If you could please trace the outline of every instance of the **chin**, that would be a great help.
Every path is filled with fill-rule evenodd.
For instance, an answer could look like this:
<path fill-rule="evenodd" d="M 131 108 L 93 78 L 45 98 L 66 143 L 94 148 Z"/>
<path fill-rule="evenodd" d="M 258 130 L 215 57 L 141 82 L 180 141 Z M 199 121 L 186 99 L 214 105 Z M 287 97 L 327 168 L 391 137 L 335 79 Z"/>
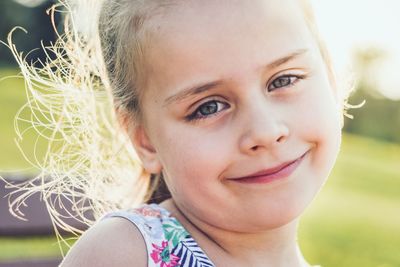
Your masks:
<path fill-rule="evenodd" d="M 241 215 L 237 220 L 242 222 L 242 225 L 241 229 L 233 229 L 239 231 L 249 231 L 255 233 L 261 231 L 271 230 L 290 225 L 292 223 L 297 223 L 298 220 L 310 203 L 309 197 L 305 198 L 299 199 L 291 199 L 279 204 L 274 206 L 268 205 L 263 205 L 264 207 L 260 206 L 253 210 L 249 210 L 245 212 L 247 213 Z"/>
<path fill-rule="evenodd" d="M 275 207 L 273 211 L 275 220 L 271 221 L 271 227 L 279 227 L 290 223 L 297 220 L 301 217 L 312 202 L 315 197 L 318 193 L 321 187 L 321 183 L 313 183 L 315 184 L 303 188 L 301 192 L 300 189 L 297 193 L 293 192 L 293 194 L 288 196 L 285 200 L 282 200 L 280 205 Z"/>

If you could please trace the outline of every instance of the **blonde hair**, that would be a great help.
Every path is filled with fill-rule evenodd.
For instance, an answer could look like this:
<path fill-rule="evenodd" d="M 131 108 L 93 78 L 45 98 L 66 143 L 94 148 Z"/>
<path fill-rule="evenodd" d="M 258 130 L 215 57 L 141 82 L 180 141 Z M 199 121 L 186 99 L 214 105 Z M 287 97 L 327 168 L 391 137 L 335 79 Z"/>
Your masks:
<path fill-rule="evenodd" d="M 12 31 L 8 38 L 8 45 L 18 62 L 25 81 L 28 101 L 18 114 L 16 120 L 18 137 L 22 139 L 26 130 L 33 130 L 49 143 L 44 160 L 34 158 L 31 162 L 40 172 L 33 180 L 15 185 L 8 184 L 16 189 L 11 197 L 17 196 L 12 202 L 10 208 L 14 215 L 23 217 L 20 207 L 30 195 L 40 192 L 47 206 L 57 233 L 57 227 L 79 234 L 79 230 L 68 225 L 59 211 L 60 199 L 71 202 L 74 210 L 70 215 L 89 225 L 94 221 L 86 216 L 88 210 L 94 210 L 94 220 L 110 210 L 135 206 L 155 196 L 154 192 L 160 187 L 158 176 L 151 179 L 143 170 L 136 154 L 125 132 L 119 126 L 117 116 L 127 116 L 135 123 L 140 123 L 141 114 L 140 99 L 143 92 L 140 88 L 143 81 L 143 61 L 148 30 L 152 27 L 150 18 L 177 1 L 123 0 L 91 0 L 62 2 L 48 10 L 52 15 L 62 7 L 67 10 L 66 14 L 64 32 L 53 45 L 42 48 L 54 58 L 42 63 L 43 67 L 38 68 L 27 63 L 12 42 Z M 307 0 L 301 0 L 307 22 L 318 41 L 324 59 L 334 81 L 334 75 L 326 48 L 319 38 L 310 7 Z M 77 26 L 76 12 L 82 9 L 96 15 L 87 31 L 82 32 Z M 165 185 L 161 184 L 164 188 L 158 192 L 157 196 L 162 198 L 168 195 Z M 26 108 L 32 114 L 29 119 L 22 115 Z M 21 126 L 28 122 L 28 126 L 21 128 Z"/>

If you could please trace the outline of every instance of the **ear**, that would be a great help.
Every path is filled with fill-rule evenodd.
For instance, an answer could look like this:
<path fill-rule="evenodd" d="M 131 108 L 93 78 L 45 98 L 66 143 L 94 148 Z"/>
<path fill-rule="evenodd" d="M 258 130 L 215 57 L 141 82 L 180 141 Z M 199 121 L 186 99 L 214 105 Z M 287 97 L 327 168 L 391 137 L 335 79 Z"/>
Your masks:
<path fill-rule="evenodd" d="M 161 172 L 162 166 L 158 156 L 157 152 L 152 144 L 150 139 L 146 132 L 143 126 L 134 126 L 132 130 L 128 132 L 131 141 L 134 146 L 137 153 L 143 164 L 144 169 L 149 173 L 157 174 Z"/>
<path fill-rule="evenodd" d="M 148 173 L 152 173 L 157 174 L 161 172 L 162 166 L 158 158 L 157 153 L 150 140 L 143 125 L 139 124 L 133 123 L 131 114 L 117 109 L 116 112 L 119 123 L 128 135 L 141 161 L 142 161 L 143 167 Z"/>

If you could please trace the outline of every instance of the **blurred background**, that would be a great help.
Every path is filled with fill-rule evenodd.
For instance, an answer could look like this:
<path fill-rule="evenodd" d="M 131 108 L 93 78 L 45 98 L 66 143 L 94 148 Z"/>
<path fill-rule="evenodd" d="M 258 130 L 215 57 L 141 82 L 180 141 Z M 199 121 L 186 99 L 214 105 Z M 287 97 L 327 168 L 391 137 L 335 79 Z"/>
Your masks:
<path fill-rule="evenodd" d="M 351 96 L 349 103 L 355 105 L 366 101 L 362 108 L 352 109 L 348 112 L 355 117 L 345 121 L 342 150 L 335 168 L 325 187 L 303 217 L 300 227 L 299 244 L 310 263 L 328 267 L 342 266 L 347 267 L 389 267 L 400 266 L 400 77 L 400 18 L 398 14 L 400 2 L 396 0 L 313 0 L 313 4 L 321 32 L 330 49 L 341 80 L 352 80 L 356 89 Z M 17 77 L 19 70 L 9 49 L 0 43 L 0 175 L 10 179 L 25 179 L 36 172 L 17 149 L 13 118 L 26 101 L 23 78 Z M 31 62 L 46 58 L 40 44 L 49 44 L 55 40 L 54 30 L 46 11 L 54 2 L 47 0 L 2 0 L 0 4 L 0 40 L 5 41 L 10 30 L 16 26 L 21 26 L 29 32 L 16 31 L 13 39 L 19 51 L 23 51 L 27 61 Z M 33 213 L 30 221 L 19 227 L 25 231 L 15 231 L 14 226 L 20 222 L 9 218 L 6 202 L 4 184 L 0 185 L 0 220 L 0 266 L 32 266 L 44 259 L 53 260 L 61 257 L 56 239 L 50 230 L 32 231 L 36 219 Z M 45 149 L 32 150 L 36 137 L 27 135 L 21 143 L 28 153 L 40 155 Z M 61 18 L 56 16 L 56 25 L 60 24 Z M 55 266 L 52 260 L 45 266 Z"/>

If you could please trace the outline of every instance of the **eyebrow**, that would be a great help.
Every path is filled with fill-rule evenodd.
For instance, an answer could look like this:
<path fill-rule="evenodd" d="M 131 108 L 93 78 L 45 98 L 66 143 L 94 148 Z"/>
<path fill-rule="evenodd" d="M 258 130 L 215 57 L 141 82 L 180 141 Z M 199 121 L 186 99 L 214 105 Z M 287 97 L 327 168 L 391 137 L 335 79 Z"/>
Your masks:
<path fill-rule="evenodd" d="M 171 104 L 173 102 L 178 102 L 190 96 L 199 94 L 210 90 L 222 84 L 224 80 L 218 80 L 202 84 L 196 85 L 180 91 L 176 94 L 169 97 L 165 100 L 164 106 Z M 283 57 L 279 58 L 264 66 L 261 67 L 264 69 L 273 69 L 278 67 L 293 60 L 301 55 L 305 54 L 309 49 L 299 49 Z"/>

